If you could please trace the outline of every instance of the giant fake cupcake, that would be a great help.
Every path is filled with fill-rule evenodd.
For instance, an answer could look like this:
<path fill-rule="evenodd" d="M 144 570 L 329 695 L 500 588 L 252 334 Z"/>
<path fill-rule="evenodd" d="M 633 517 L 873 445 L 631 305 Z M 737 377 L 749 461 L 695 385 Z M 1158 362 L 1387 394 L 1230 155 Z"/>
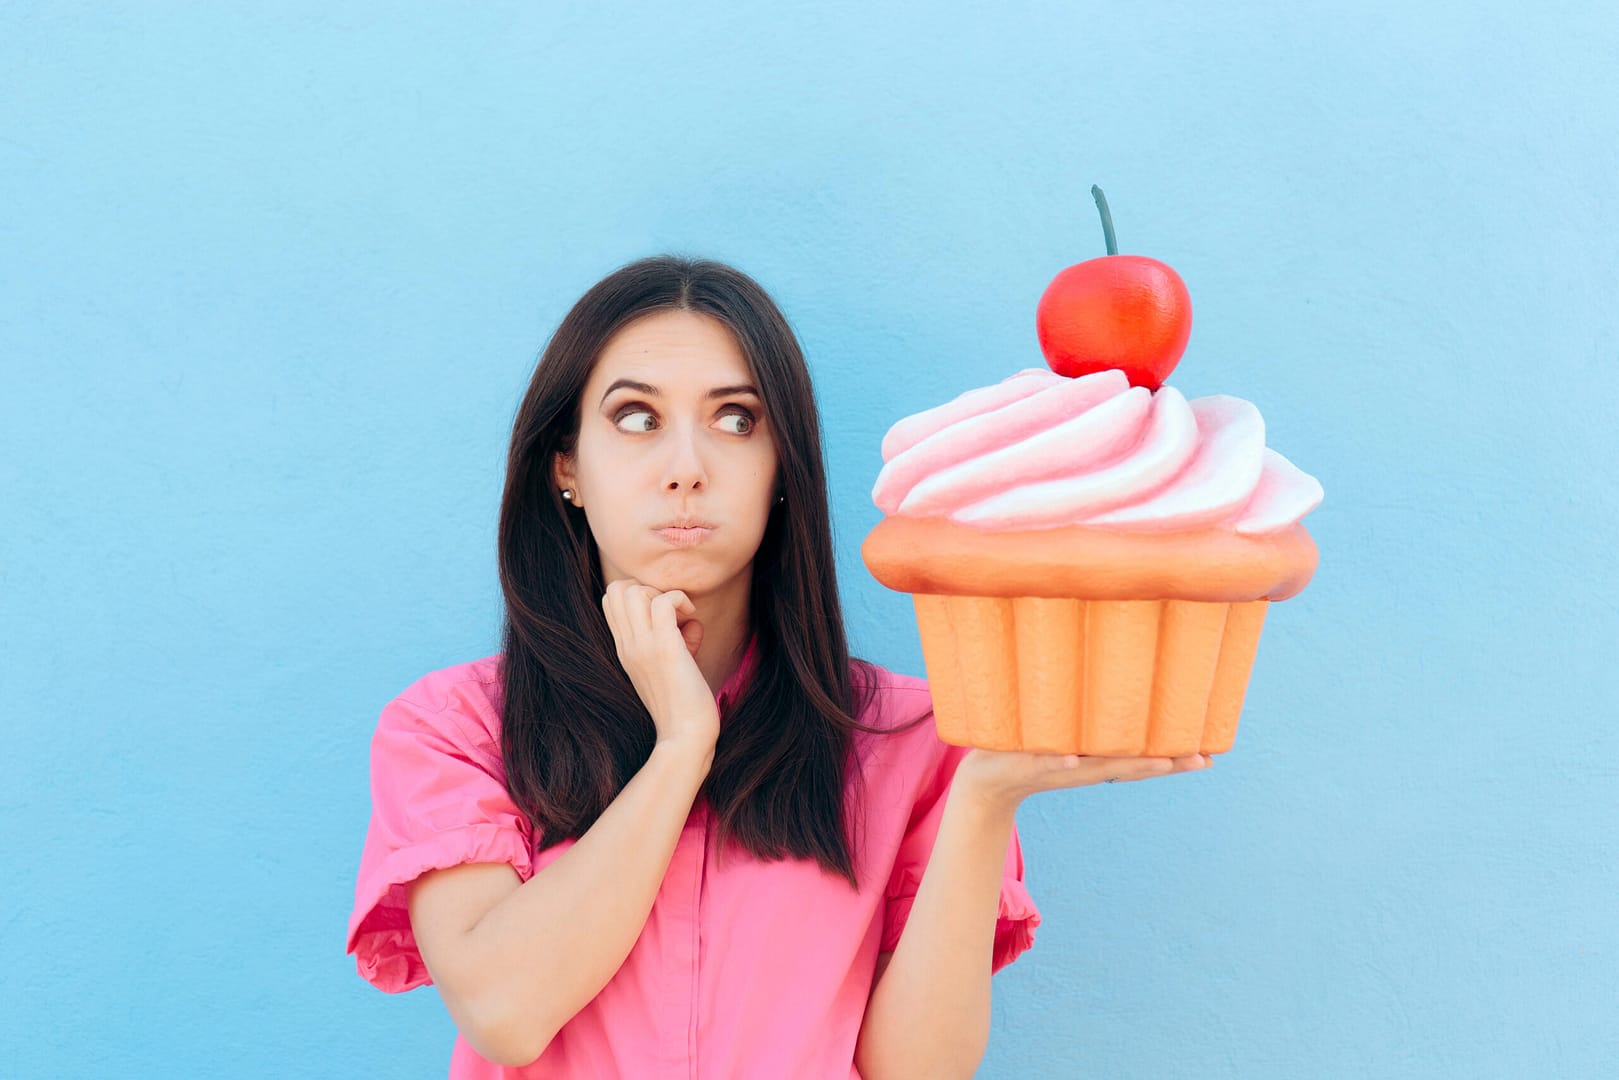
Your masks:
<path fill-rule="evenodd" d="M 1161 381 L 1178 361 L 1190 332 L 1190 304 L 1178 274 L 1157 260 L 1118 255 L 1104 199 L 1095 188 L 1110 254 L 1063 270 L 1042 296 L 1036 322 L 1049 368 L 1027 368 L 896 422 L 886 434 L 873 499 L 885 515 L 863 542 L 862 558 L 879 583 L 913 597 L 938 732 L 950 744 L 997 749 L 1110 756 L 1216 754 L 1231 749 L 1269 604 L 1296 595 L 1314 575 L 1319 551 L 1300 520 L 1323 499 L 1322 485 L 1266 444 L 1264 420 L 1251 401 L 1222 394 L 1189 399 Z"/>

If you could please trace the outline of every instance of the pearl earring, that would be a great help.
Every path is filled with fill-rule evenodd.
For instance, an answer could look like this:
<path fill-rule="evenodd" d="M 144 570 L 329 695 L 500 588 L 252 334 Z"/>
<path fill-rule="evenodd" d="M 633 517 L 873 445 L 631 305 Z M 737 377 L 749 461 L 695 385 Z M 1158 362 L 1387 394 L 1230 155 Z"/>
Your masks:
<path fill-rule="evenodd" d="M 563 498 L 571 501 L 573 498 L 573 493 L 571 489 L 563 489 L 561 493 Z"/>

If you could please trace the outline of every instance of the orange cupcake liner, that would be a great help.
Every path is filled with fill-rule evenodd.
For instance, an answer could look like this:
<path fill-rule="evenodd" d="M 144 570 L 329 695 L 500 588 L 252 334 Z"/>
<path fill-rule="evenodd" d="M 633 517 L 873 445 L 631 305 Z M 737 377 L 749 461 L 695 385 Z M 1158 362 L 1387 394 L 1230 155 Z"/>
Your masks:
<path fill-rule="evenodd" d="M 990 749 L 1110 756 L 1171 756 L 1224 753 L 1232 747 L 1269 600 L 1226 602 L 1181 599 L 1125 600 L 1030 596 L 1012 597 L 914 593 L 913 597 L 938 733 L 946 743 Z"/>

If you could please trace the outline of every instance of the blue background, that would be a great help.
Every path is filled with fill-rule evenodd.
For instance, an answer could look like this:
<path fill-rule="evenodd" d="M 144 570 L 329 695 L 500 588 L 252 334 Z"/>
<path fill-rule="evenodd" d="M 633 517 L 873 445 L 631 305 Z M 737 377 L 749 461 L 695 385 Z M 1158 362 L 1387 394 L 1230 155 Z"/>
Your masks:
<path fill-rule="evenodd" d="M 441 1077 L 454 1031 L 433 990 L 387 997 L 360 981 L 342 944 L 367 813 L 367 743 L 382 704 L 421 674 L 498 648 L 494 535 L 509 425 L 541 346 L 574 298 L 621 262 L 667 250 L 731 260 L 771 289 L 803 338 L 823 411 L 841 578 L 854 651 L 901 672 L 924 671 L 909 601 L 873 582 L 860 560 L 881 436 L 894 419 L 1039 362 L 1033 306 L 1056 271 L 1103 252 L 1090 184 L 1109 194 L 1123 252 L 1163 258 L 1187 281 L 1197 318 L 1175 386 L 1254 400 L 1274 446 L 1323 482 L 1327 501 L 1306 520 L 1323 553 L 1313 584 L 1270 613 L 1235 749 L 1202 774 L 1034 797 L 1020 812 L 1032 890 L 1046 917 L 1035 949 L 996 980 L 995 1023 L 981 1077 L 1600 1076 L 1619 1068 L 1619 821 L 1616 330 L 1619 277 L 1619 24 L 1603 4 L 1401 3 L 1350 5 L 955 4 L 387 5 L 7 4 L 0 14 L 0 706 L 0 1054 L 4 1077 Z"/>

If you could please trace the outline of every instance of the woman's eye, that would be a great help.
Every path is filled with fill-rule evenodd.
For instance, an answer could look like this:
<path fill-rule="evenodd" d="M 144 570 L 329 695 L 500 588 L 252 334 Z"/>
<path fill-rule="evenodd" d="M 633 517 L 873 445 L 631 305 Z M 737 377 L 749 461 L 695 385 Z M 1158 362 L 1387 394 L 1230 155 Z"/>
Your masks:
<path fill-rule="evenodd" d="M 651 417 L 650 413 L 640 409 L 629 409 L 619 413 L 615 423 L 621 423 L 624 417 L 634 415 L 646 416 Z M 650 429 L 643 427 L 634 430 L 646 431 Z"/>

